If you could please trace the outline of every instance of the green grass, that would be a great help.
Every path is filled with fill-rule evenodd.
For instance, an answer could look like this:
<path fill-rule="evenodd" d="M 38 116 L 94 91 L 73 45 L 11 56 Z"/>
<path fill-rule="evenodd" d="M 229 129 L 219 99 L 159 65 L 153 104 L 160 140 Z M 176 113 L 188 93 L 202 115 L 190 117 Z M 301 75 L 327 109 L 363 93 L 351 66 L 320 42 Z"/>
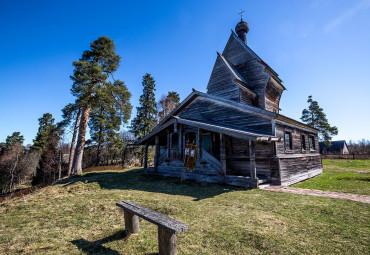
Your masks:
<path fill-rule="evenodd" d="M 324 190 L 358 194 L 366 195 L 370 195 L 370 160 L 358 160 L 336 159 L 323 159 L 324 172 L 320 175 L 313 178 L 297 184 L 292 186 L 302 188 Z"/>
<path fill-rule="evenodd" d="M 62 180 L 59 184 L 53 185 L 23 197 L 10 200 L 0 204 L 0 254 L 154 254 L 158 251 L 156 226 L 144 220 L 140 221 L 141 230 L 139 234 L 125 237 L 123 211 L 114 204 L 118 201 L 130 200 L 179 220 L 190 225 L 190 229 L 178 235 L 178 254 L 369 254 L 369 244 L 370 228 L 369 223 L 370 205 L 352 201 L 264 191 L 260 190 L 248 190 L 219 185 L 197 183 L 190 181 L 181 182 L 176 179 L 143 175 L 141 169 L 133 169 L 124 171 L 109 171 L 90 173 Z"/>

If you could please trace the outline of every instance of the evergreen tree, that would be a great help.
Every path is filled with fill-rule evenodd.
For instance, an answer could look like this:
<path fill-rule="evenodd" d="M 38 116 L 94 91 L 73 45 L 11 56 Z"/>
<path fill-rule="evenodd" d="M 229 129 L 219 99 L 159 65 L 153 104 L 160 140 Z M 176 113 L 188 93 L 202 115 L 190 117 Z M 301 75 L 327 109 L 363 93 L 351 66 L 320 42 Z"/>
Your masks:
<path fill-rule="evenodd" d="M 20 132 L 13 132 L 13 134 L 9 136 L 8 135 L 5 142 L 6 143 L 2 145 L 7 149 L 10 149 L 12 147 L 16 144 L 24 145 L 23 144 L 24 139 L 23 135 L 20 134 Z"/>
<path fill-rule="evenodd" d="M 303 109 L 302 114 L 301 120 L 306 123 L 306 124 L 319 130 L 319 137 L 320 141 L 324 141 L 327 145 L 331 146 L 331 140 L 333 135 L 337 135 L 338 133 L 338 128 L 335 126 L 330 126 L 326 117 L 326 115 L 323 110 L 319 105 L 318 102 L 313 100 L 311 95 L 309 96 L 307 101 L 309 105 L 308 109 Z"/>
<path fill-rule="evenodd" d="M 158 120 L 160 121 L 162 120 L 177 107 L 180 103 L 180 97 L 178 93 L 173 91 L 172 92 L 168 92 L 168 94 L 167 95 L 163 95 L 161 99 L 158 104 Z"/>
<path fill-rule="evenodd" d="M 137 109 L 137 116 L 132 120 L 130 130 L 137 138 L 141 138 L 150 133 L 156 124 L 156 118 L 157 110 L 156 112 L 155 92 L 154 94 L 155 88 L 155 81 L 151 75 L 147 73 L 144 75 L 142 83 L 143 87 L 143 93 L 140 97 L 140 105 Z"/>
<path fill-rule="evenodd" d="M 58 165 L 59 161 L 58 154 L 58 143 L 60 140 L 61 134 L 61 130 L 55 127 L 49 131 L 45 140 L 43 147 L 43 152 L 38 166 L 36 169 L 36 173 L 32 181 L 32 185 L 36 185 L 42 183 L 46 183 L 50 181 L 55 181 L 58 177 Z"/>
<path fill-rule="evenodd" d="M 114 83 L 107 83 L 107 87 L 99 89 L 99 95 L 100 93 L 98 102 L 99 106 L 92 110 L 91 119 L 89 123 L 91 140 L 97 145 L 96 166 L 99 166 L 101 150 L 103 144 L 109 145 L 111 151 L 120 151 L 122 144 L 119 135 L 120 128 L 122 123 L 126 123 L 130 117 L 132 108 L 130 101 L 131 95 L 123 81 L 115 80 Z M 114 92 L 111 94 L 107 93 L 107 91 Z"/>
<path fill-rule="evenodd" d="M 173 91 L 169 91 L 171 92 L 168 92 L 168 97 L 171 98 L 175 105 L 176 108 L 180 103 L 180 96 L 177 92 Z"/>
<path fill-rule="evenodd" d="M 74 124 L 73 131 L 72 140 L 70 145 L 69 154 L 68 168 L 67 175 L 70 176 L 72 171 L 72 166 L 75 150 L 75 145 L 81 114 L 81 109 L 77 102 L 74 104 L 69 104 L 62 109 L 62 113 L 63 113 L 62 117 L 63 119 L 60 123 L 59 127 L 65 127 L 70 125 L 72 121 L 73 120 L 74 120 Z"/>
<path fill-rule="evenodd" d="M 72 171 L 78 173 L 82 173 L 82 167 L 83 151 L 85 143 L 86 130 L 91 109 L 97 106 L 98 98 L 100 89 L 107 86 L 107 81 L 117 69 L 119 66 L 120 56 L 116 54 L 116 49 L 113 41 L 109 38 L 104 36 L 91 43 L 90 48 L 83 53 L 82 58 L 78 61 L 73 62 L 74 72 L 71 78 L 73 82 L 71 92 L 77 99 L 82 110 L 81 115 L 81 119 L 79 125 L 78 137 L 76 147 L 76 152 L 74 156 Z M 106 93 L 110 93 L 112 91 L 107 90 Z"/>
<path fill-rule="evenodd" d="M 47 141 L 49 134 L 52 130 L 56 129 L 56 125 L 54 123 L 55 119 L 53 118 L 52 114 L 48 113 L 45 113 L 39 120 L 39 127 L 38 132 L 35 139 L 33 140 L 34 144 L 31 148 L 39 151 L 43 154 L 43 149 Z"/>

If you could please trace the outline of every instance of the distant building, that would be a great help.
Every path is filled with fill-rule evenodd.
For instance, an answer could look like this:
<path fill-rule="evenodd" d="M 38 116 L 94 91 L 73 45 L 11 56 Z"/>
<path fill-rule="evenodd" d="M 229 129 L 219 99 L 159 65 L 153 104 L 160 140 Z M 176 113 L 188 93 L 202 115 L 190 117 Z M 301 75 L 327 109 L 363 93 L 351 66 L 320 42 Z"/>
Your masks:
<path fill-rule="evenodd" d="M 333 141 L 331 142 L 331 146 L 327 146 L 324 142 L 321 142 L 319 143 L 320 151 L 321 154 L 349 154 L 349 151 L 345 140 L 341 140 L 339 141 Z"/>

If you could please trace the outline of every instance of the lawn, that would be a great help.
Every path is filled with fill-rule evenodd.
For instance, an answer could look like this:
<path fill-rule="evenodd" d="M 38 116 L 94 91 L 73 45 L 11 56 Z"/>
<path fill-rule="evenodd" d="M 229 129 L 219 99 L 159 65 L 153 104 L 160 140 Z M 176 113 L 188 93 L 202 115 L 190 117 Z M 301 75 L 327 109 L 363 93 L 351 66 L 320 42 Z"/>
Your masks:
<path fill-rule="evenodd" d="M 114 204 L 118 201 L 130 200 L 179 220 L 190 225 L 190 229 L 178 235 L 178 254 L 369 254 L 370 218 L 370 205 L 352 201 L 264 191 L 260 190 L 248 190 L 227 186 L 186 181 L 182 183 L 177 179 L 144 175 L 141 169 L 95 172 L 62 180 L 59 184 L 53 185 L 23 197 L 10 200 L 0 204 L 0 254 L 154 254 L 158 251 L 157 238 L 157 226 L 141 219 L 141 230 L 139 234 L 125 237 L 123 211 Z"/>
<path fill-rule="evenodd" d="M 302 188 L 324 190 L 335 191 L 358 194 L 366 195 L 370 195 L 370 160 L 358 160 L 336 159 L 323 159 L 324 172 L 320 175 L 313 178 L 297 184 L 292 186 Z"/>

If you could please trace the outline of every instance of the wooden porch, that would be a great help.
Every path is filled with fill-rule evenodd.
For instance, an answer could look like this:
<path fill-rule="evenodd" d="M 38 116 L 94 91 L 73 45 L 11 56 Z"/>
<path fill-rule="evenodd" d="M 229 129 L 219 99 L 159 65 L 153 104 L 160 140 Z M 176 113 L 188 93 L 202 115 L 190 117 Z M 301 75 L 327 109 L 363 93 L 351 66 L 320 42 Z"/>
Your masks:
<path fill-rule="evenodd" d="M 216 129 L 196 127 L 184 123 L 180 120 L 175 118 L 172 124 L 163 129 L 145 142 L 145 146 L 144 167 L 148 173 L 158 174 L 166 176 L 177 177 L 181 177 L 183 165 L 185 145 L 190 144 L 197 145 L 198 149 L 197 156 L 197 168 L 192 172 L 186 171 L 185 178 L 192 179 L 198 181 L 225 183 L 240 186 L 258 187 L 260 182 L 259 177 L 266 182 L 266 178 L 259 176 L 256 164 L 255 146 L 258 142 L 256 138 L 252 139 L 244 139 L 246 147 L 245 150 L 248 154 L 243 157 L 244 163 L 249 165 L 244 168 L 249 170 L 237 175 L 229 169 L 229 165 L 227 151 L 229 140 L 226 139 L 229 134 L 228 132 L 215 132 Z M 148 148 L 151 144 L 155 146 L 154 169 L 148 169 L 147 159 L 148 153 Z"/>

